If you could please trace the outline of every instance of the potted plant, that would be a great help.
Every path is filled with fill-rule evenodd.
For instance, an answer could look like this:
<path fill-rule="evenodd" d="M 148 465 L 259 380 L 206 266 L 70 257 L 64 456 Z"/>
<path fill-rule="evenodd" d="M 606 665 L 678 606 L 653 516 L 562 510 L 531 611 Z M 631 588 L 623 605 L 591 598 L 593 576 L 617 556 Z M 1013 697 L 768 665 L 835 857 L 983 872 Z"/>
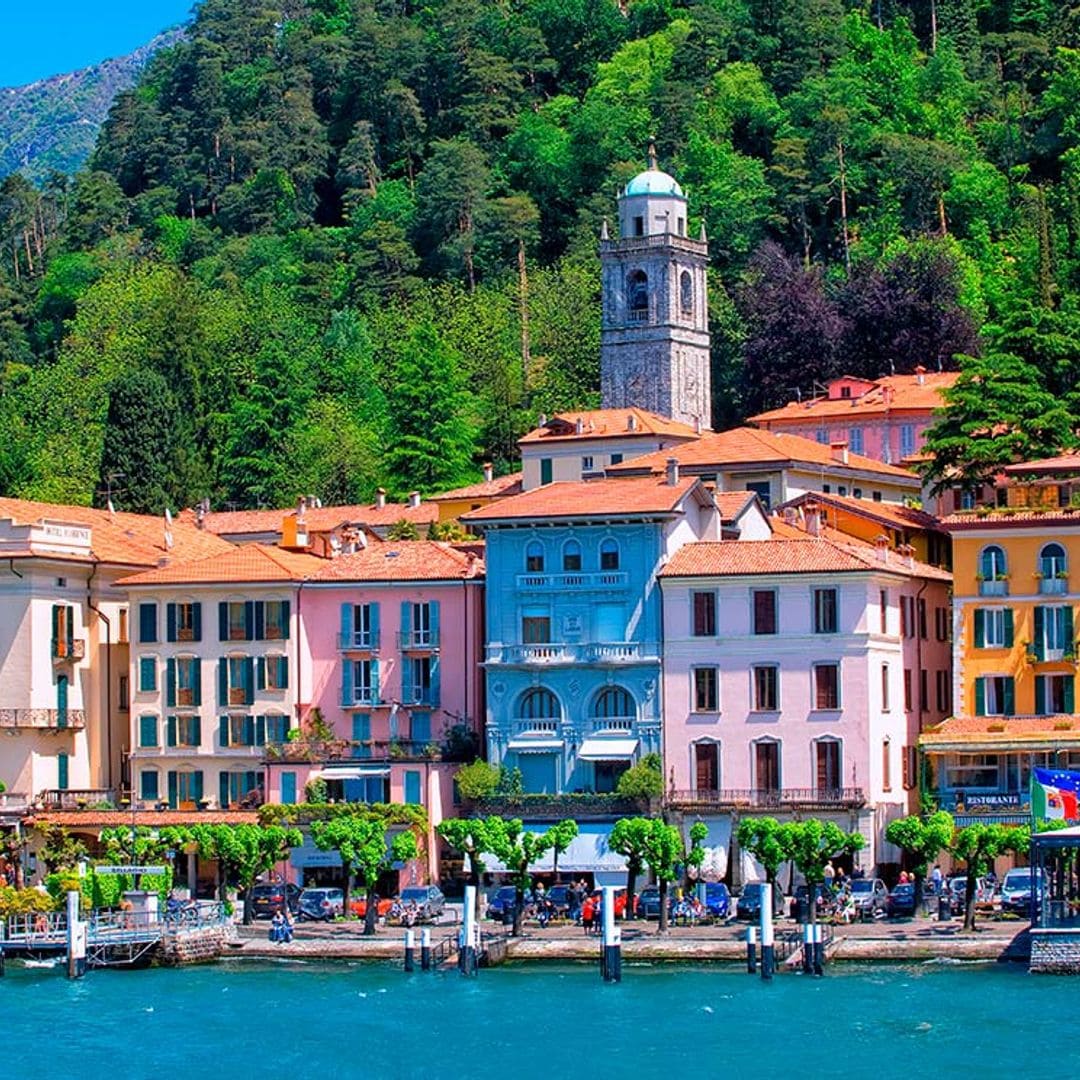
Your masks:
<path fill-rule="evenodd" d="M 204 796 L 197 801 L 197 806 L 200 811 L 204 811 L 210 808 L 210 800 Z"/>

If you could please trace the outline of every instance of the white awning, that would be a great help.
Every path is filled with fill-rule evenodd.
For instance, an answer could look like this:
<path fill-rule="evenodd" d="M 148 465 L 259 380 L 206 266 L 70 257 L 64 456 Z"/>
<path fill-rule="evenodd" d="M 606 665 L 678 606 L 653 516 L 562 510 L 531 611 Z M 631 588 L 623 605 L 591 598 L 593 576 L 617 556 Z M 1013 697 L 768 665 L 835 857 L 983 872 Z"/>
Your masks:
<path fill-rule="evenodd" d="M 319 778 L 327 781 L 338 780 L 352 780 L 372 778 L 385 778 L 390 776 L 390 770 L 389 766 L 349 767 L 336 768 L 331 766 L 311 774 L 310 779 Z"/>
<path fill-rule="evenodd" d="M 594 824 L 584 823 L 579 826 L 579 833 L 571 843 L 569 849 L 561 854 L 558 861 L 559 874 L 610 872 L 625 875 L 626 865 L 624 856 L 608 849 L 608 840 L 612 826 L 608 824 Z M 551 873 L 554 869 L 552 852 L 549 850 L 535 863 L 529 867 L 532 873 Z M 486 871 L 493 873 L 507 873 L 505 865 L 488 855 L 484 860 Z M 546 826 L 530 825 L 528 831 L 540 834 L 546 831 Z"/>
<path fill-rule="evenodd" d="M 518 739 L 511 739 L 508 744 L 508 750 L 518 753 L 549 753 L 561 751 L 564 745 L 563 740 L 555 738 L 540 739 L 534 738 L 522 738 Z"/>
<path fill-rule="evenodd" d="M 583 742 L 577 756 L 582 760 L 595 761 L 604 761 L 627 760 L 633 757 L 638 746 L 638 739 L 586 738 Z"/>

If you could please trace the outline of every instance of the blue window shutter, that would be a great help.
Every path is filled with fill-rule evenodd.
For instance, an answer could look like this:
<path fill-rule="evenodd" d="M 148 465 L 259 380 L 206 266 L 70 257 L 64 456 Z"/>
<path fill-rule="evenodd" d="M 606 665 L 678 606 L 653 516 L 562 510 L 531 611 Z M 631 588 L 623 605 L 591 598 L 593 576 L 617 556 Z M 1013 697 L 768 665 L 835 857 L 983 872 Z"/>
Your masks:
<path fill-rule="evenodd" d="M 167 746 L 172 747 L 177 746 L 177 721 L 175 716 L 169 716 L 167 719 Z"/>
<path fill-rule="evenodd" d="M 228 662 L 227 658 L 221 657 L 218 663 L 218 705 L 223 706 L 228 705 Z"/>
<path fill-rule="evenodd" d="M 146 657 L 141 657 L 139 663 L 139 688 L 140 692 L 151 692 L 156 690 L 156 662 L 154 658 Z"/>
<path fill-rule="evenodd" d="M 1073 616 L 1073 611 L 1071 606 L 1067 606 L 1063 608 L 1064 631 L 1064 644 L 1066 653 L 1075 652 L 1075 646 L 1073 636 L 1074 621 Z"/>
<path fill-rule="evenodd" d="M 167 661 L 166 694 L 166 704 L 170 707 L 174 707 L 176 703 L 176 687 L 177 683 L 176 660 L 170 657 Z"/>
<path fill-rule="evenodd" d="M 222 715 L 219 720 L 219 743 L 222 748 L 227 748 L 229 745 L 229 717 L 226 715 Z"/>
<path fill-rule="evenodd" d="M 244 718 L 244 745 L 248 746 L 252 746 L 256 745 L 255 717 L 249 715 Z"/>
<path fill-rule="evenodd" d="M 192 718 L 191 725 L 193 746 L 201 746 L 202 739 L 201 730 L 201 719 L 197 716 Z"/>
<path fill-rule="evenodd" d="M 438 656 L 431 657 L 430 674 L 430 704 L 437 707 L 440 703 L 440 665 Z"/>
<path fill-rule="evenodd" d="M 350 603 L 342 603 L 340 610 L 340 627 L 341 643 L 343 647 L 348 647 L 352 645 L 353 641 L 353 605 Z"/>
<path fill-rule="evenodd" d="M 265 746 L 266 742 L 266 717 L 261 715 L 255 718 L 255 745 L 260 746 Z"/>
<path fill-rule="evenodd" d="M 282 602 L 282 634 L 283 640 L 289 640 L 290 636 L 291 612 L 291 601 L 286 600 Z"/>
<path fill-rule="evenodd" d="M 219 641 L 229 641 L 229 627 L 228 604 L 226 601 L 220 601 L 218 605 L 219 615 Z"/>
<path fill-rule="evenodd" d="M 1075 677 L 1071 675 L 1065 677 L 1064 688 L 1064 704 L 1066 713 L 1071 714 L 1075 713 Z"/>
<path fill-rule="evenodd" d="M 252 657 L 245 657 L 243 661 L 243 674 L 245 697 L 245 704 L 253 704 L 254 700 L 254 662 Z"/>
<path fill-rule="evenodd" d="M 223 770 L 219 775 L 219 807 L 223 809 L 228 808 L 230 799 L 229 784 L 229 774 Z"/>
<path fill-rule="evenodd" d="M 265 638 L 265 605 L 263 601 L 253 602 L 254 616 L 254 640 L 262 640 Z"/>
<path fill-rule="evenodd" d="M 256 688 L 263 691 L 266 687 L 266 657 L 258 657 L 256 665 Z"/>
<path fill-rule="evenodd" d="M 347 659 L 342 661 L 342 705 L 349 706 L 354 703 L 353 674 L 353 662 Z"/>
<path fill-rule="evenodd" d="M 139 743 L 140 747 L 156 747 L 158 744 L 157 727 L 157 717 L 152 715 L 145 715 L 140 717 L 140 736 Z"/>
<path fill-rule="evenodd" d="M 196 602 L 192 605 L 193 613 L 193 641 L 198 642 L 202 641 L 202 623 L 201 614 L 202 602 Z"/>
<path fill-rule="evenodd" d="M 1006 648 L 1012 648 L 1014 640 L 1014 611 L 1010 608 L 1006 608 L 1003 613 L 1004 635 L 1004 644 Z"/>
<path fill-rule="evenodd" d="M 431 714 L 427 712 L 415 711 L 411 713 L 411 741 L 426 744 L 431 741 Z"/>
<path fill-rule="evenodd" d="M 400 619 L 401 623 L 400 628 L 403 642 L 407 642 L 411 633 L 411 623 L 412 605 L 410 601 L 402 601 Z"/>
<path fill-rule="evenodd" d="M 253 601 L 245 601 L 244 605 L 245 639 L 249 641 L 254 640 L 254 605 Z"/>
<path fill-rule="evenodd" d="M 140 643 L 155 643 L 157 639 L 157 603 L 149 603 L 140 603 L 139 607 L 140 629 Z"/>
<path fill-rule="evenodd" d="M 289 681 L 288 676 L 288 656 L 281 656 L 276 659 L 277 667 L 277 685 L 279 689 L 287 689 Z"/>
<path fill-rule="evenodd" d="M 352 738 L 354 742 L 362 742 L 370 740 L 370 714 L 366 713 L 358 713 L 353 715 L 352 722 Z"/>
<path fill-rule="evenodd" d="M 1009 676 L 1004 679 L 1004 715 L 1009 716 L 1015 715 L 1015 681 L 1013 677 Z"/>
<path fill-rule="evenodd" d="M 377 647 L 379 642 L 380 603 L 376 602 L 372 602 L 367 605 L 369 611 L 370 629 L 373 647 Z"/>
<path fill-rule="evenodd" d="M 176 771 L 169 771 L 167 774 L 167 782 L 168 804 L 171 809 L 176 809 L 178 802 L 178 775 Z"/>
<path fill-rule="evenodd" d="M 144 770 L 140 772 L 140 799 L 147 801 L 155 801 L 159 798 L 158 777 L 158 773 L 154 770 Z"/>
<path fill-rule="evenodd" d="M 1035 711 L 1037 715 L 1046 715 L 1047 710 L 1046 705 L 1046 681 L 1044 676 L 1038 675 L 1035 680 Z"/>
<path fill-rule="evenodd" d="M 433 644 L 437 645 L 439 641 L 440 604 L 438 600 L 429 602 L 430 617 L 431 639 Z"/>
<path fill-rule="evenodd" d="M 421 775 L 419 771 L 413 770 L 406 770 L 404 776 L 404 800 L 406 804 L 418 805 L 421 801 Z"/>
<path fill-rule="evenodd" d="M 64 752 L 60 752 L 57 756 L 57 762 L 58 788 L 65 791 L 69 785 L 69 761 L 68 754 Z"/>
<path fill-rule="evenodd" d="M 985 610 L 977 608 L 974 613 L 974 648 L 985 648 Z"/>
<path fill-rule="evenodd" d="M 66 623 L 66 639 L 67 655 L 72 656 L 74 648 L 74 623 L 75 611 L 74 607 L 68 606 L 68 615 Z"/>
<path fill-rule="evenodd" d="M 174 643 L 177 639 L 177 612 L 175 603 L 168 603 L 166 607 L 167 613 L 167 635 L 166 640 Z"/>
<path fill-rule="evenodd" d="M 379 666 L 379 660 L 376 658 L 371 660 L 370 665 L 371 673 L 372 701 L 379 704 L 382 700 L 381 693 Z"/>
<path fill-rule="evenodd" d="M 57 726 L 61 728 L 66 728 L 68 720 L 68 678 L 64 674 L 57 677 Z"/>
<path fill-rule="evenodd" d="M 401 694 L 402 700 L 406 703 L 412 703 L 414 699 L 413 673 L 414 663 L 413 657 L 403 656 L 400 663 L 402 685 Z"/>
<path fill-rule="evenodd" d="M 986 705 L 985 703 L 986 691 L 984 678 L 980 677 L 975 679 L 975 716 L 986 716 Z"/>
<path fill-rule="evenodd" d="M 1044 606 L 1036 606 L 1034 610 L 1034 639 L 1033 643 L 1036 657 L 1041 662 L 1045 657 L 1045 616 L 1046 614 Z"/>
<path fill-rule="evenodd" d="M 193 704 L 196 706 L 201 706 L 201 677 L 202 663 L 201 659 L 197 658 L 193 660 L 192 677 Z"/>
<path fill-rule="evenodd" d="M 193 796 L 196 801 L 201 800 L 204 796 L 204 774 L 202 770 L 195 770 L 192 775 L 192 792 Z"/>
<path fill-rule="evenodd" d="M 283 771 L 281 774 L 281 800 L 282 804 L 289 805 L 295 804 L 297 800 L 297 773 L 290 771 Z"/>

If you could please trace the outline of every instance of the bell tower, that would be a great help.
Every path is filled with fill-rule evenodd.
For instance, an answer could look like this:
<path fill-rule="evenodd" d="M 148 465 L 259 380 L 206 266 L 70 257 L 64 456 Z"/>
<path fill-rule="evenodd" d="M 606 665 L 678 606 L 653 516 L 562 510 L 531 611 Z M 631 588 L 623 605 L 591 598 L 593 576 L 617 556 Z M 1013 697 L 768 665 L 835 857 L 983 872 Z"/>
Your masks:
<path fill-rule="evenodd" d="M 619 237 L 612 240 L 605 221 L 600 243 L 602 271 L 601 385 L 603 408 L 638 406 L 690 425 L 711 426 L 710 352 L 706 278 L 708 249 L 703 226 L 698 240 L 687 237 L 687 199 L 675 179 L 658 168 L 655 146 L 650 144 L 647 170 L 632 178 L 618 198 Z"/>

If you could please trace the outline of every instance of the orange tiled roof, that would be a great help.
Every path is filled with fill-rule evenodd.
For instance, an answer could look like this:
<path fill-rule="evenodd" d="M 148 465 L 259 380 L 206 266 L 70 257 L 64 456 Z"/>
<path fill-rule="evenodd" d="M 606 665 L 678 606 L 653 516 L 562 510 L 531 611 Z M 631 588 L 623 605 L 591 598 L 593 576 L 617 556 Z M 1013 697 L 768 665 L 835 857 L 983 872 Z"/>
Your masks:
<path fill-rule="evenodd" d="M 886 563 L 879 562 L 874 551 L 865 545 L 853 545 L 819 537 L 804 536 L 798 538 L 690 543 L 678 550 L 660 574 L 665 578 L 709 576 L 707 577 L 801 573 L 891 572 L 905 576 L 951 581 L 951 574 L 913 560 L 911 567 L 893 552 Z"/>
<path fill-rule="evenodd" d="M 122 579 L 118 584 L 124 586 L 183 584 L 247 583 L 282 583 L 302 580 L 318 572 L 326 560 L 310 554 L 290 551 L 261 544 L 246 544 L 239 546 L 229 545 L 225 552 L 209 559 L 171 565 Z"/>
<path fill-rule="evenodd" d="M 975 511 L 956 512 L 939 519 L 940 528 L 950 532 L 969 531 L 984 529 L 1006 529 L 1027 526 L 1044 527 L 1052 522 L 1056 526 L 1080 526 L 1080 508 L 1045 509 L 1041 510 L 1022 508 L 1007 508 L 1003 510 L 995 509 L 985 515 Z"/>
<path fill-rule="evenodd" d="M 461 551 L 448 543 L 422 540 L 374 543 L 355 553 L 323 561 L 320 571 L 313 577 L 312 581 L 402 581 L 465 580 L 481 576 L 484 568 L 483 561 L 468 551 Z"/>
<path fill-rule="evenodd" d="M 1027 462 L 1017 463 L 1003 467 L 1002 472 L 1010 476 L 1024 476 L 1029 474 L 1048 473 L 1067 473 L 1080 472 L 1080 453 L 1072 452 L 1053 457 Z"/>
<path fill-rule="evenodd" d="M 561 481 L 545 485 L 462 515 L 462 521 L 480 523 L 485 521 L 604 516 L 618 515 L 665 514 L 674 511 L 686 494 L 701 483 L 696 477 L 684 477 L 671 486 L 662 478 L 647 476 L 624 479 L 606 479 L 590 481 Z"/>
<path fill-rule="evenodd" d="M 992 753 L 1014 745 L 1033 750 L 1045 748 L 1052 749 L 1061 744 L 1080 742 L 1080 723 L 1075 715 L 996 717 L 977 716 L 951 717 L 923 733 L 919 739 L 920 745 L 930 749 L 942 751 L 956 746 L 971 750 L 985 747 Z"/>
<path fill-rule="evenodd" d="M 309 507 L 305 512 L 305 520 L 310 531 L 325 532 L 343 524 L 378 526 L 390 526 L 403 519 L 417 525 L 430 524 L 438 520 L 438 507 L 429 502 L 422 502 L 416 508 L 406 503 L 388 503 L 381 508 L 374 504 L 366 505 Z M 296 515 L 296 507 L 280 509 L 212 512 L 204 517 L 204 530 L 223 536 L 254 534 L 281 534 L 283 519 Z"/>
<path fill-rule="evenodd" d="M 519 445 L 562 440 L 623 437 L 629 438 L 667 436 L 692 440 L 699 436 L 693 427 L 637 407 L 591 410 L 560 413 L 528 433 L 519 441 Z M 577 424 L 580 419 L 583 429 L 581 435 L 577 434 Z M 634 427 L 630 427 L 632 416 Z"/>
<path fill-rule="evenodd" d="M 919 479 L 910 471 L 857 454 L 849 453 L 847 465 L 834 459 L 830 447 L 796 435 L 741 426 L 727 431 L 705 433 L 694 441 L 653 452 L 607 468 L 608 475 L 613 476 L 663 470 L 669 457 L 675 457 L 683 468 L 700 471 L 761 465 L 773 467 L 788 464 L 808 464 L 816 467 L 824 465 L 835 471 L 869 472 L 892 478 L 908 480 L 917 488 Z"/>
<path fill-rule="evenodd" d="M 494 478 L 490 483 L 486 481 L 444 492 L 431 496 L 429 501 L 434 502 L 457 500 L 464 500 L 472 498 L 485 498 L 505 497 L 520 493 L 522 489 L 523 473 L 519 471 L 508 475 Z"/>
<path fill-rule="evenodd" d="M 103 562 L 124 566 L 156 566 L 164 559 L 174 562 L 206 557 L 229 549 L 226 542 L 196 527 L 193 521 L 179 515 L 174 519 L 171 530 L 173 545 L 171 549 L 165 545 L 165 525 L 163 516 L 116 512 L 81 506 L 72 506 L 0 497 L 0 518 L 7 518 L 20 525 L 35 525 L 47 520 L 91 528 L 91 549 L 94 557 Z"/>
<path fill-rule="evenodd" d="M 890 527 L 904 529 L 936 529 L 940 527 L 936 517 L 921 510 L 899 504 L 827 493 L 813 492 L 798 496 L 783 505 L 801 507 L 808 501 L 845 510 Z"/>
<path fill-rule="evenodd" d="M 909 410 L 925 412 L 940 408 L 945 404 L 941 393 L 953 385 L 958 377 L 958 372 L 926 372 L 920 380 L 918 375 L 903 375 L 889 376 L 870 381 L 873 387 L 858 397 L 845 398 L 820 396 L 802 401 L 793 401 L 780 408 L 766 411 L 749 418 L 751 422 L 767 424 L 776 421 L 790 422 L 838 417 L 849 418 Z"/>
<path fill-rule="evenodd" d="M 747 507 L 756 497 L 755 492 L 745 491 L 717 492 L 710 492 L 720 512 L 722 522 L 726 523 L 735 521 Z"/>
<path fill-rule="evenodd" d="M 769 524 L 772 530 L 774 538 L 779 540 L 786 539 L 804 540 L 809 537 L 804 523 L 798 521 L 789 523 L 783 519 L 781 515 L 775 513 L 769 517 Z M 820 526 L 819 538 L 850 546 L 863 547 L 873 550 L 874 543 L 843 532 L 825 523 Z"/>

